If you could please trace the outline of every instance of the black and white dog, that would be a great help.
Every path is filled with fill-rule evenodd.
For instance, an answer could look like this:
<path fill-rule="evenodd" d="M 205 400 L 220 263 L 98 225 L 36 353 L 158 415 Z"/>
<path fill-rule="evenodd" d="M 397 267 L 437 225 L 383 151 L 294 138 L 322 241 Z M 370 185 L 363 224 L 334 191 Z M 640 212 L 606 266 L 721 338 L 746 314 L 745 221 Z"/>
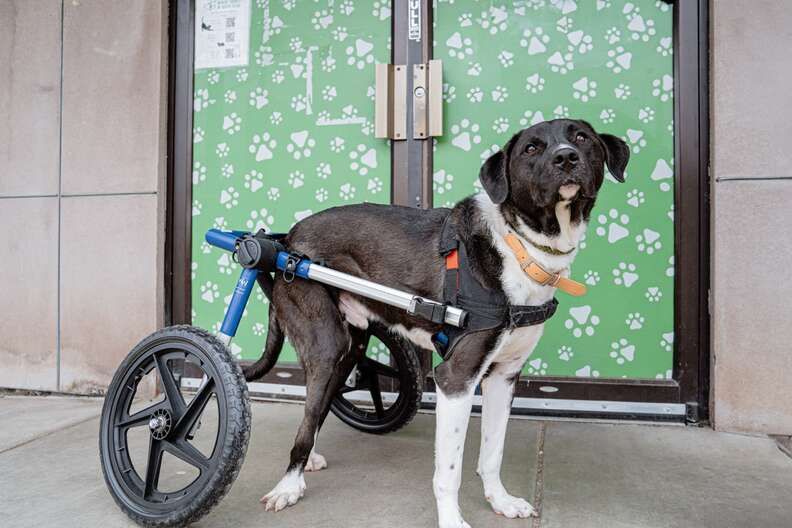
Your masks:
<path fill-rule="evenodd" d="M 512 305 L 541 305 L 554 297 L 555 287 L 539 284 L 527 276 L 503 237 L 514 233 L 533 259 L 546 270 L 567 276 L 603 180 L 606 165 L 614 179 L 622 182 L 630 151 L 621 138 L 597 132 L 585 121 L 557 120 L 536 124 L 514 135 L 503 148 L 485 162 L 478 176 L 485 192 L 464 199 L 452 208 L 424 210 L 404 207 L 366 204 L 332 208 L 296 223 L 286 239 L 287 247 L 337 270 L 432 299 L 442 299 L 446 263 L 437 249 L 443 224 L 450 215 L 466 251 L 470 270 L 483 287 L 502 292 Z M 299 279 L 289 284 L 278 278 L 274 286 L 267 341 L 262 358 L 245 372 L 248 379 L 260 377 L 274 365 L 286 334 L 295 347 L 305 368 L 307 391 L 304 417 L 298 431 L 285 477 L 262 500 L 268 510 L 278 511 L 297 502 L 305 491 L 304 471 L 321 470 L 327 461 L 312 448 L 331 401 L 364 351 L 362 341 L 369 321 L 381 321 L 422 348 L 433 349 L 430 337 L 442 327 L 382 304 Z M 480 382 L 483 395 L 481 444 L 478 465 L 485 496 L 495 512 L 511 518 L 532 516 L 536 512 L 526 500 L 510 495 L 499 479 L 504 441 L 516 378 L 543 333 L 543 324 L 518 328 L 503 327 L 469 334 L 458 343 L 452 355 L 434 370 L 437 393 L 434 490 L 440 527 L 466 528 L 458 503 L 464 443 L 475 388 Z"/>

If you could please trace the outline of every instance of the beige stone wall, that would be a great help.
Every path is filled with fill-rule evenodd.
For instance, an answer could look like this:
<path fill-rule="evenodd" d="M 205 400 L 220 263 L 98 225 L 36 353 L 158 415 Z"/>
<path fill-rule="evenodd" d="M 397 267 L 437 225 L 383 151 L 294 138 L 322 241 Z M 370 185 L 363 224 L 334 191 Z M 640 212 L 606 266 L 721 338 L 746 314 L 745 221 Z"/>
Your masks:
<path fill-rule="evenodd" d="M 792 434 L 792 230 L 792 146 L 792 53 L 792 3 L 779 0 L 757 0 L 749 3 L 737 0 L 711 0 L 711 154 L 712 194 L 712 417 L 716 428 L 724 430 Z"/>
<path fill-rule="evenodd" d="M 105 386 L 119 362 L 135 343 L 162 323 L 164 213 L 167 82 L 167 2 L 155 0 L 0 0 L 0 227 L 0 249 L 0 386 L 82 392 Z"/>

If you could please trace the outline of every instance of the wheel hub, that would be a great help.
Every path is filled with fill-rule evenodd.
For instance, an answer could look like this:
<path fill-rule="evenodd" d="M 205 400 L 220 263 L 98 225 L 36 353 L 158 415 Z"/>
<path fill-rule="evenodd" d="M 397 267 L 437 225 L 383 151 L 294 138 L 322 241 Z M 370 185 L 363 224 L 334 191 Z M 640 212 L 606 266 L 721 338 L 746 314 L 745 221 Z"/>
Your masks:
<path fill-rule="evenodd" d="M 148 423 L 151 434 L 154 439 L 160 440 L 166 438 L 171 429 L 172 420 L 169 412 L 164 409 L 160 409 L 152 415 Z"/>

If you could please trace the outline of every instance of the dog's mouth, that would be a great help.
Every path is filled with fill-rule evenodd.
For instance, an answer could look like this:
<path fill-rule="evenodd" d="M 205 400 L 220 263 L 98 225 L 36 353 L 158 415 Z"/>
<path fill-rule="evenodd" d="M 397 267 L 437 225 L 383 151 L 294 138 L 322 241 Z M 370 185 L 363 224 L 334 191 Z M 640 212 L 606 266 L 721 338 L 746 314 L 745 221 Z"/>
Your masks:
<path fill-rule="evenodd" d="M 567 201 L 571 200 L 576 196 L 580 189 L 580 185 L 576 183 L 567 183 L 561 186 L 560 185 L 558 192 L 562 200 Z"/>

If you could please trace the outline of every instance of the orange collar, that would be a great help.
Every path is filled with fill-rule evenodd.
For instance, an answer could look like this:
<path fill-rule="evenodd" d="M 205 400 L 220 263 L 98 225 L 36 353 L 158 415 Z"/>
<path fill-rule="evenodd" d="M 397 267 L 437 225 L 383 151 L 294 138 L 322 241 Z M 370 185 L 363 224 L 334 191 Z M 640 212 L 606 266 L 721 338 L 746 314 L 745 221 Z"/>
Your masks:
<path fill-rule="evenodd" d="M 519 239 L 513 233 L 509 233 L 503 237 L 505 241 L 515 255 L 523 271 L 533 280 L 541 285 L 548 285 L 559 289 L 573 296 L 580 296 L 586 294 L 586 285 L 561 276 L 560 273 L 553 273 L 546 270 L 540 265 L 532 259 Z"/>

